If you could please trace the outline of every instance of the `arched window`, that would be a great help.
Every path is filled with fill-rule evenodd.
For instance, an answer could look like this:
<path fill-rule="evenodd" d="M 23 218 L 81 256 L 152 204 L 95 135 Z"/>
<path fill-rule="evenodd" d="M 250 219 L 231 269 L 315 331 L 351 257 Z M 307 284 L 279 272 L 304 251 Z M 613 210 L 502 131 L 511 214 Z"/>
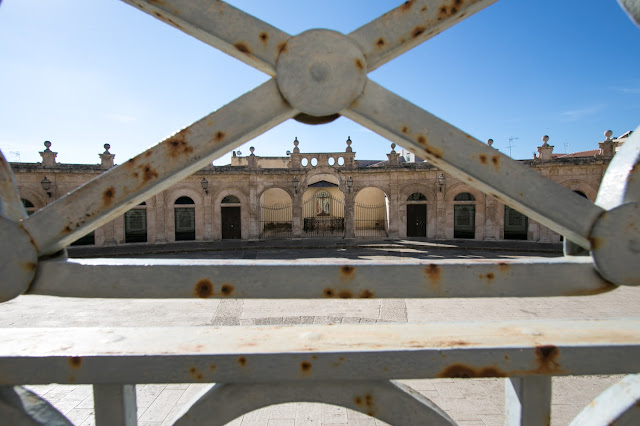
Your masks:
<path fill-rule="evenodd" d="M 528 240 L 528 217 L 525 215 L 510 207 L 505 205 L 504 214 L 504 239 L 521 240 Z"/>
<path fill-rule="evenodd" d="M 33 203 L 26 199 L 21 199 L 23 206 L 25 209 L 28 215 L 29 215 L 33 214 L 36 210 L 36 209 Z"/>
<path fill-rule="evenodd" d="M 454 199 L 454 238 L 458 238 L 475 239 L 475 198 L 472 194 L 465 192 L 456 195 Z"/>
<path fill-rule="evenodd" d="M 126 212 L 124 216 L 125 224 L 125 243 L 142 242 L 147 242 L 147 218 L 146 203 L 142 202 L 137 206 Z"/>
<path fill-rule="evenodd" d="M 425 195 L 421 193 L 415 192 L 417 193 L 412 193 L 407 199 L 407 201 L 427 201 L 427 199 Z"/>
<path fill-rule="evenodd" d="M 175 241 L 195 240 L 195 203 L 190 197 L 182 196 L 175 201 L 174 213 L 175 231 Z"/>
<path fill-rule="evenodd" d="M 427 207 L 426 203 L 427 199 L 425 195 L 416 191 L 407 198 L 407 237 L 427 237 Z"/>
<path fill-rule="evenodd" d="M 588 199 L 587 195 L 583 192 L 578 190 L 574 190 L 573 192 L 587 199 Z"/>
<path fill-rule="evenodd" d="M 228 195 L 222 199 L 221 203 L 226 204 L 232 204 L 230 203 L 236 204 L 240 204 L 240 202 L 239 198 L 233 195 Z"/>

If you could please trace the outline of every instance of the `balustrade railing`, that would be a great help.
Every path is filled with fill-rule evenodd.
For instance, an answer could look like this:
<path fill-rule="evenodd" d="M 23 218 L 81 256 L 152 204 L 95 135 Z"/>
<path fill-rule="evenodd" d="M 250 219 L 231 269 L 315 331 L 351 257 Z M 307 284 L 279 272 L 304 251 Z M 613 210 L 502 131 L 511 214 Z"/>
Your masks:
<path fill-rule="evenodd" d="M 598 294 L 622 286 L 640 286 L 640 131 L 633 134 L 610 164 L 595 204 L 534 172 L 366 78 L 367 73 L 495 1 L 411 0 L 347 35 L 327 30 L 310 30 L 293 37 L 225 3 L 206 0 L 124 0 L 138 8 L 274 77 L 269 81 L 121 165 L 27 217 L 5 158 L 0 159 L 2 302 L 23 294 L 100 298 L 307 298 L 544 297 Z M 548 424 L 552 376 L 635 373 L 640 370 L 640 319 L 621 319 L 597 321 L 552 321 L 457 324 L 385 324 L 260 328 L 254 327 L 26 329 L 5 329 L 0 332 L 0 417 L 10 423 L 66 424 L 63 416 L 45 402 L 17 385 L 52 383 L 87 383 L 94 384 L 96 425 L 136 423 L 134 383 L 216 382 L 216 386 L 192 404 L 175 424 L 222 424 L 254 408 L 281 402 L 306 400 L 342 405 L 395 424 L 453 424 L 452 420 L 431 401 L 392 380 L 396 379 L 448 377 L 507 377 L 506 406 L 508 424 Z M 341 114 L 392 140 L 566 237 L 566 253 L 587 255 L 538 260 L 520 259 L 493 264 L 470 261 L 325 263 L 226 261 L 101 260 L 81 261 L 66 259 L 65 246 L 199 169 L 221 155 L 290 118 L 311 122 L 329 121 Z M 576 420 L 578 425 L 599 418 L 600 425 L 618 419 L 638 422 L 639 376 L 631 376 L 591 405 Z"/>

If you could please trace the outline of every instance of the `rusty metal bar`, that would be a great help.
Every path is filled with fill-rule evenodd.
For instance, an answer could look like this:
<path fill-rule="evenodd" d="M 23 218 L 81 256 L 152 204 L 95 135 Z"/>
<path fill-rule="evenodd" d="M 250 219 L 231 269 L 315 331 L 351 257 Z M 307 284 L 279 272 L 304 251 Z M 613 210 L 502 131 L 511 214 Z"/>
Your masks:
<path fill-rule="evenodd" d="M 498 0 L 411 0 L 386 13 L 380 17 L 352 32 L 348 35 L 360 45 L 367 61 L 367 70 L 372 71 L 391 60 L 490 5 Z"/>
<path fill-rule="evenodd" d="M 118 216 L 134 206 L 207 165 L 214 159 L 297 114 L 281 97 L 275 81 L 270 80 L 262 85 L 195 123 L 171 136 L 154 147 L 103 174 L 30 216 L 24 222 L 24 227 L 31 236 L 40 255 L 55 253 L 83 235 Z"/>
<path fill-rule="evenodd" d="M 635 425 L 640 424 L 640 374 L 626 376 L 626 377 L 600 394 L 575 417 L 569 426 L 598 425 Z"/>
<path fill-rule="evenodd" d="M 480 377 L 495 377 L 604 374 L 620 374 L 640 370 L 640 319 L 608 320 L 468 322 L 456 323 L 286 326 L 86 328 L 16 328 L 0 330 L 0 385 L 55 383 L 95 384 L 216 382 L 221 383 L 261 383 L 277 381 L 332 381 Z"/>
<path fill-rule="evenodd" d="M 286 48 L 286 43 L 290 35 L 222 1 L 200 0 L 165 0 L 161 1 L 147 0 L 121 0 L 131 5 L 226 53 L 270 75 L 275 77 L 275 64 L 280 51 Z"/>
<path fill-rule="evenodd" d="M 584 248 L 590 248 L 589 236 L 592 226 L 604 210 L 559 184 L 543 177 L 535 171 L 523 167 L 513 160 L 451 125 L 368 79 L 362 96 L 341 114 L 424 157 L 437 166 L 477 188 L 497 198 L 504 203 L 570 239 Z"/>
<path fill-rule="evenodd" d="M 334 261 L 264 260 L 110 259 L 62 260 L 40 261 L 39 271 L 27 294 L 78 297 L 115 298 L 263 298 L 273 299 L 304 298 L 434 298 L 457 297 L 531 297 L 585 295 L 597 294 L 613 290 L 616 286 L 603 280 L 595 270 L 590 258 L 584 257 L 507 260 L 498 262 L 458 260 L 440 260 L 436 262 L 368 261 L 338 260 Z"/>
<path fill-rule="evenodd" d="M 531 376 L 529 377 L 511 377 L 505 381 L 505 425 L 510 426 L 528 426 L 551 425 L 551 410 L 552 382 L 550 376 Z"/>
<path fill-rule="evenodd" d="M 377 418 L 395 425 L 452 425 L 456 424 L 443 410 L 426 397 L 401 383 L 390 381 L 373 381 L 364 380 L 347 382 L 342 381 L 286 382 L 258 384 L 217 384 L 202 394 L 194 404 L 186 408 L 179 414 L 174 426 L 224 425 L 243 414 L 266 406 L 292 402 L 310 402 L 323 403 L 345 407 Z"/>

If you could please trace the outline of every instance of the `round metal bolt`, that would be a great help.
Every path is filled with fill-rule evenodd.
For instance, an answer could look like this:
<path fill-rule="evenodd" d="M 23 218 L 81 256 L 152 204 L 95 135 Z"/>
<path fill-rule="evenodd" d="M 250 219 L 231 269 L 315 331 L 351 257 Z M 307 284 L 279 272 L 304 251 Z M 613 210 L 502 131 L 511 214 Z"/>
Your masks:
<path fill-rule="evenodd" d="M 28 288 L 35 275 L 38 260 L 36 250 L 26 232 L 16 223 L 0 217 L 0 241 L 9 242 L 11 244 L 3 244 L 0 255 L 0 270 L 2 270 L 2 279 L 0 282 L 0 303 L 10 300 L 24 293 Z"/>
<path fill-rule="evenodd" d="M 596 268 L 603 277 L 614 284 L 621 285 L 636 286 L 640 285 L 640 277 L 637 273 L 637 266 L 640 262 L 640 203 L 624 204 L 602 214 L 594 226 L 590 239 L 591 243 L 591 252 Z"/>
<path fill-rule="evenodd" d="M 359 47 L 348 37 L 335 31 L 325 30 L 310 30 L 290 39 L 285 50 L 279 55 L 276 67 L 276 78 L 281 94 L 294 108 L 308 115 L 321 117 L 338 113 L 349 105 L 362 93 L 366 79 L 366 61 Z"/>

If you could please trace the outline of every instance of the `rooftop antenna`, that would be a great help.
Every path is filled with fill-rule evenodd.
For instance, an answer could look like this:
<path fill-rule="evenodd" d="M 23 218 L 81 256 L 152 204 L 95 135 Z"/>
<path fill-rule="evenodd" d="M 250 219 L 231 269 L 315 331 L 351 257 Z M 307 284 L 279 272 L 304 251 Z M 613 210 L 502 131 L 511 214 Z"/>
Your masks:
<path fill-rule="evenodd" d="M 512 142 L 519 139 L 519 137 L 511 137 L 507 140 L 509 140 L 509 146 L 508 144 L 509 152 L 509 156 L 512 157 L 512 149 L 513 145 Z"/>
<path fill-rule="evenodd" d="M 21 162 L 20 152 L 18 151 L 10 151 L 10 154 L 12 154 L 16 156 L 18 162 Z"/>
<path fill-rule="evenodd" d="M 570 145 L 570 143 L 566 142 L 564 142 L 565 155 L 566 154 L 568 153 L 568 148 Z"/>

